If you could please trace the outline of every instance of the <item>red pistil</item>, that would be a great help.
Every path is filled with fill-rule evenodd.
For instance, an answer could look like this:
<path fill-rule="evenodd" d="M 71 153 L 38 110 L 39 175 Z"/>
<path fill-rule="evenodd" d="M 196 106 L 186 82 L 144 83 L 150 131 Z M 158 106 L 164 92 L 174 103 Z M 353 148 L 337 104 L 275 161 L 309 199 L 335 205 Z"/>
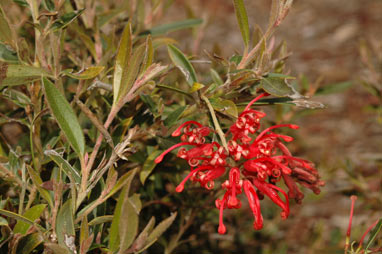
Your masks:
<path fill-rule="evenodd" d="M 283 190 L 279 188 L 274 185 L 266 183 L 267 182 L 256 180 L 258 179 L 253 179 L 253 182 L 257 189 L 259 190 L 266 195 L 277 205 L 281 208 L 283 209 L 281 216 L 284 220 L 288 217 L 289 213 L 289 199 L 287 195 Z M 281 192 L 287 200 L 285 202 L 281 200 L 280 196 L 277 193 L 277 191 Z"/>
<path fill-rule="evenodd" d="M 223 186 L 227 188 L 227 192 L 230 192 L 229 199 L 227 204 L 228 208 L 239 208 L 241 207 L 241 203 L 240 202 L 237 198 L 236 195 L 241 193 L 240 174 L 240 172 L 238 168 L 234 167 L 233 169 L 232 167 L 229 173 L 229 180 L 228 185 Z"/>
<path fill-rule="evenodd" d="M 273 164 L 281 168 L 282 172 L 285 174 L 289 174 L 293 171 L 291 169 L 284 165 L 276 161 L 269 157 L 263 157 L 253 160 L 249 160 L 244 163 L 244 167 L 249 171 L 251 171 L 256 172 L 257 170 L 251 165 L 254 165 L 254 163 L 265 161 L 271 162 Z"/>
<path fill-rule="evenodd" d="M 193 145 L 194 146 L 195 144 L 187 142 L 182 142 L 177 144 L 176 144 L 172 146 L 166 150 L 160 155 L 155 159 L 155 163 L 160 163 L 163 159 L 163 157 L 173 150 L 181 146 L 189 145 Z"/>
<path fill-rule="evenodd" d="M 211 169 L 213 167 L 209 166 L 203 166 L 199 167 L 191 171 L 182 181 L 176 188 L 176 192 L 182 192 L 184 190 L 184 186 L 188 179 L 192 176 L 197 172 L 203 170 Z"/>
<path fill-rule="evenodd" d="M 364 239 L 369 232 L 376 226 L 379 220 L 378 218 L 373 224 L 369 226 L 362 236 L 360 240 L 360 242 L 358 248 L 358 249 L 362 249 L 361 248 L 363 244 Z"/>
<path fill-rule="evenodd" d="M 219 222 L 218 233 L 221 234 L 225 234 L 226 232 L 226 228 L 223 221 L 223 212 L 226 207 L 227 192 L 222 199 L 222 200 L 217 199 L 215 202 L 216 207 L 219 209 Z"/>
<path fill-rule="evenodd" d="M 353 216 L 354 210 L 354 206 L 356 199 L 357 201 L 357 196 L 353 195 L 349 198 L 351 198 L 351 206 L 350 215 L 348 227 L 346 236 L 349 237 L 350 237 L 351 233 L 351 228 Z"/>
<path fill-rule="evenodd" d="M 280 125 L 275 125 L 268 128 L 263 131 L 259 134 L 255 140 L 255 142 L 259 141 L 267 132 L 276 128 L 287 127 L 293 129 L 298 129 L 299 127 L 298 125 L 290 124 L 278 124 Z"/>
<path fill-rule="evenodd" d="M 183 127 L 193 124 L 196 125 L 200 128 L 201 127 L 203 127 L 203 125 L 196 121 L 186 121 L 186 122 L 179 126 L 172 134 L 172 136 L 177 137 L 175 136 L 179 136 L 181 135 L 181 131 Z"/>
<path fill-rule="evenodd" d="M 254 223 L 253 225 L 255 230 L 260 230 L 263 226 L 263 218 L 261 214 L 260 205 L 259 199 L 257 193 L 252 184 L 249 180 L 245 180 L 243 185 L 244 191 L 247 197 L 249 205 L 252 211 L 254 218 Z"/>

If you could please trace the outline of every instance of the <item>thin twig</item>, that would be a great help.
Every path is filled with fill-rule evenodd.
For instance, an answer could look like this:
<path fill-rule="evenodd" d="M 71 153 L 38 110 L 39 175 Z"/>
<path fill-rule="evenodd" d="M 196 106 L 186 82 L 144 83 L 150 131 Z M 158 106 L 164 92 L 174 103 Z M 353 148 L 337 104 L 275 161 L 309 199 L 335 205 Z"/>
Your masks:
<path fill-rule="evenodd" d="M 225 136 L 221 128 L 216 116 L 213 108 L 208 99 L 208 98 L 203 95 L 201 97 L 205 102 L 206 103 L 209 110 L 211 114 L 213 122 L 215 126 L 215 128 L 219 136 L 224 148 L 228 151 L 228 147 L 227 142 L 225 138 Z"/>
<path fill-rule="evenodd" d="M 99 120 L 84 103 L 78 99 L 75 100 L 75 101 L 82 111 L 89 119 L 102 134 L 105 138 L 106 142 L 109 144 L 112 149 L 114 149 L 114 146 L 113 141 L 111 136 L 106 129 Z"/>

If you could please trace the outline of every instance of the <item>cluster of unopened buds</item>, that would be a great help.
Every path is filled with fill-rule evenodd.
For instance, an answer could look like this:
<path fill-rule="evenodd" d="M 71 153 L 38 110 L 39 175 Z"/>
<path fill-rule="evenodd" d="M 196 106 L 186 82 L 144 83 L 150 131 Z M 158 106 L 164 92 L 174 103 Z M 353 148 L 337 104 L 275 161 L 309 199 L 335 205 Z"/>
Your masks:
<path fill-rule="evenodd" d="M 267 196 L 282 209 L 281 216 L 285 220 L 289 214 L 289 199 L 295 199 L 297 203 L 301 203 L 304 195 L 300 190 L 296 183 L 311 189 L 317 195 L 324 184 L 320 179 L 317 171 L 311 162 L 293 156 L 283 142 L 292 142 L 292 137 L 273 132 L 273 129 L 284 128 L 298 129 L 298 125 L 288 124 L 275 125 L 264 130 L 256 136 L 259 131 L 261 118 L 265 117 L 265 113 L 251 109 L 254 102 L 269 94 L 263 93 L 249 103 L 233 125 L 229 129 L 225 136 L 231 138 L 228 142 L 226 148 L 216 142 L 208 142 L 207 137 L 214 131 L 196 121 L 186 121 L 173 132 L 171 136 L 181 136 L 181 142 L 169 148 L 154 160 L 159 164 L 165 155 L 177 148 L 181 147 L 178 151 L 177 156 L 188 161 L 190 172 L 176 188 L 176 192 L 182 192 L 187 181 L 199 182 L 201 186 L 209 190 L 214 188 L 215 180 L 223 176 L 228 170 L 228 179 L 222 182 L 221 188 L 225 190 L 224 196 L 220 199 L 216 199 L 215 204 L 219 211 L 219 224 L 218 233 L 223 234 L 227 231 L 223 221 L 223 209 L 237 209 L 242 206 L 241 200 L 236 197 L 244 191 L 254 218 L 254 227 L 257 231 L 263 227 L 263 220 L 260 208 L 260 200 Z M 276 185 L 282 178 L 289 190 L 288 194 L 282 189 Z"/>

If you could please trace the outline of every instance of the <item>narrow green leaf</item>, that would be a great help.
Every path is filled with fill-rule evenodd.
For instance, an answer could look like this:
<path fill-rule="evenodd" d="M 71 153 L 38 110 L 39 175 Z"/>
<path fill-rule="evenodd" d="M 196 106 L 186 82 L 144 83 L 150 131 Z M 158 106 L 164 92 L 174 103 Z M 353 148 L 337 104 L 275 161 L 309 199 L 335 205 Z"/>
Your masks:
<path fill-rule="evenodd" d="M 27 254 L 32 253 L 33 250 L 42 243 L 43 243 L 44 239 L 41 235 L 40 233 L 33 233 L 25 236 L 20 239 L 17 245 L 16 252 L 18 254 Z"/>
<path fill-rule="evenodd" d="M 14 43 L 14 41 L 12 35 L 12 31 L 5 14 L 2 7 L 0 5 L 0 42 L 7 43 L 5 44 L 13 45 Z"/>
<path fill-rule="evenodd" d="M 46 78 L 41 78 L 44 86 L 46 98 L 53 114 L 65 136 L 75 152 L 82 158 L 84 153 L 85 147 L 85 142 L 83 133 L 82 129 L 74 112 L 67 100 L 55 86 L 53 83 Z"/>
<path fill-rule="evenodd" d="M 162 151 L 160 150 L 155 150 L 150 154 L 144 163 L 142 169 L 140 173 L 140 180 L 142 184 L 144 184 L 147 178 L 155 167 L 156 165 L 156 163 L 154 161 L 156 157 L 160 155 Z"/>
<path fill-rule="evenodd" d="M 137 253 L 139 253 L 143 251 L 149 247 L 158 240 L 158 239 L 171 225 L 175 219 L 177 215 L 177 213 L 175 212 L 169 217 L 164 220 L 157 225 L 154 229 L 149 235 L 146 241 L 146 243 L 144 247 Z"/>
<path fill-rule="evenodd" d="M 13 212 L 8 211 L 3 209 L 0 209 L 0 214 L 7 217 L 10 217 L 17 220 L 18 221 L 22 221 L 29 224 L 30 225 L 34 225 L 34 222 L 29 219 L 25 217 L 20 215 Z"/>
<path fill-rule="evenodd" d="M 31 102 L 30 98 L 23 93 L 19 91 L 12 89 L 4 89 L 2 93 L 4 97 L 10 100 L 17 105 L 24 108 L 29 105 L 31 104 Z"/>
<path fill-rule="evenodd" d="M 146 95 L 142 93 L 141 95 L 140 93 L 140 97 L 142 101 L 146 104 L 152 114 L 156 117 L 158 114 L 157 109 L 157 105 L 151 97 L 150 95 Z"/>
<path fill-rule="evenodd" d="M 177 41 L 171 38 L 165 37 L 163 38 L 157 38 L 153 40 L 153 45 L 154 49 L 156 49 L 162 46 L 173 44 L 177 44 Z"/>
<path fill-rule="evenodd" d="M 13 2 L 14 2 L 22 7 L 27 7 L 30 5 L 25 1 L 27 0 L 13 0 Z"/>
<path fill-rule="evenodd" d="M 211 104 L 214 109 L 215 110 L 219 112 L 234 118 L 237 118 L 238 116 L 238 111 L 236 106 L 234 102 L 230 100 L 227 100 L 219 98 L 211 98 L 209 99 L 211 103 Z"/>
<path fill-rule="evenodd" d="M 80 80 L 92 79 L 96 77 L 104 70 L 104 66 L 94 66 L 87 68 L 77 73 L 72 73 L 71 70 L 66 70 L 62 71 L 62 73 L 72 78 Z"/>
<path fill-rule="evenodd" d="M 222 86 L 224 82 L 223 81 L 220 76 L 215 70 L 211 68 L 210 71 L 210 72 L 212 79 L 214 82 L 215 83 L 220 86 L 221 84 Z"/>
<path fill-rule="evenodd" d="M 278 0 L 272 0 L 271 9 L 268 25 L 269 28 L 268 29 L 274 25 L 279 15 L 280 7 L 281 2 Z"/>
<path fill-rule="evenodd" d="M 118 180 L 114 186 L 111 190 L 106 196 L 106 198 L 108 198 L 115 194 L 117 192 L 124 186 L 129 182 L 131 182 L 133 176 L 136 172 L 133 170 L 130 171 L 126 173 L 121 177 Z"/>
<path fill-rule="evenodd" d="M 275 96 L 281 97 L 288 96 L 294 93 L 292 89 L 286 84 L 284 79 L 282 78 L 275 78 L 269 77 L 267 78 L 263 78 L 260 82 L 260 87 L 262 88 L 268 93 Z"/>
<path fill-rule="evenodd" d="M 62 168 L 66 175 L 69 176 L 70 179 L 73 178 L 77 184 L 81 183 L 81 178 L 80 174 L 77 169 L 73 168 L 69 163 L 68 161 L 67 161 L 59 154 L 54 150 L 47 150 L 43 152 L 45 153 L 44 154 L 50 157 L 58 166 Z"/>
<path fill-rule="evenodd" d="M 141 250 L 141 248 L 144 247 L 144 246 L 147 240 L 148 235 L 150 234 L 154 227 L 155 223 L 155 218 L 156 217 L 152 216 L 149 221 L 145 227 L 139 235 L 135 241 L 134 244 L 135 245 L 137 250 L 138 250 L 138 253 L 144 250 Z"/>
<path fill-rule="evenodd" d="M 83 247 L 83 245 L 89 237 L 89 227 L 87 217 L 86 215 L 82 220 L 80 230 L 80 249 L 84 248 Z"/>
<path fill-rule="evenodd" d="M 267 77 L 272 78 L 276 78 L 291 79 L 295 79 L 295 77 L 288 75 L 287 75 L 280 73 L 269 73 L 268 72 Z"/>
<path fill-rule="evenodd" d="M 82 10 L 77 10 L 63 15 L 52 24 L 51 28 L 53 31 L 57 31 L 66 27 L 72 22 L 76 19 L 83 13 L 85 9 L 80 9 Z"/>
<path fill-rule="evenodd" d="M 145 48 L 144 45 L 141 45 L 136 48 L 135 48 L 133 53 L 129 62 L 127 71 L 123 75 L 120 93 L 118 98 L 121 98 L 128 93 L 132 87 L 139 74 L 141 73 L 141 65 L 144 59 Z"/>
<path fill-rule="evenodd" d="M 17 54 L 14 50 L 10 48 L 11 47 L 2 43 L 0 43 L 0 62 L 3 61 L 9 63 L 17 64 L 19 61 Z"/>
<path fill-rule="evenodd" d="M 186 110 L 187 106 L 179 106 L 177 109 L 170 113 L 166 119 L 164 121 L 164 125 L 169 127 L 175 124 L 181 116 L 185 110 Z"/>
<path fill-rule="evenodd" d="M 172 45 L 168 45 L 168 52 L 171 59 L 175 66 L 182 72 L 186 79 L 186 80 L 190 86 L 190 87 L 196 82 L 198 82 L 197 79 L 195 71 L 193 67 L 187 58 L 179 49 Z"/>
<path fill-rule="evenodd" d="M 41 79 L 41 76 L 51 76 L 46 71 L 40 68 L 24 65 L 19 65 L 9 64 L 5 62 L 0 62 L 0 88 L 7 86 L 15 86 L 24 84 L 32 82 Z"/>
<path fill-rule="evenodd" d="M 140 36 L 150 34 L 153 36 L 163 35 L 164 34 L 178 30 L 194 27 L 203 23 L 203 19 L 186 19 L 188 20 L 179 21 L 154 27 L 143 32 L 139 34 Z"/>
<path fill-rule="evenodd" d="M 143 66 L 142 71 L 144 71 L 152 64 L 154 56 L 154 51 L 152 39 L 150 35 L 149 35 L 146 40 L 145 53 L 145 54 L 143 62 Z"/>
<path fill-rule="evenodd" d="M 244 56 L 238 55 L 234 55 L 228 60 L 231 62 L 236 64 L 237 66 L 240 63 L 243 57 Z M 236 71 L 235 69 L 233 73 L 238 72 L 247 71 L 242 69 L 237 69 Z"/>
<path fill-rule="evenodd" d="M 27 165 L 26 166 L 29 175 L 31 178 L 34 185 L 35 186 L 36 186 L 38 191 L 42 197 L 46 200 L 51 208 L 53 208 L 53 200 L 48 190 L 44 189 L 41 187 L 42 181 L 38 173 L 36 173 L 34 169 L 31 166 Z"/>
<path fill-rule="evenodd" d="M 129 176 L 128 180 L 120 193 L 114 213 L 112 223 L 110 227 L 109 236 L 109 244 L 108 246 L 110 250 L 114 252 L 118 250 L 120 246 L 120 241 L 119 226 L 121 221 L 121 217 L 125 216 L 122 211 L 125 204 L 125 201 L 128 200 L 128 191 L 129 193 L 131 183 L 135 175 L 137 170 L 132 170 Z"/>
<path fill-rule="evenodd" d="M 136 213 L 139 214 L 142 208 L 142 203 L 140 197 L 142 195 L 135 193 L 133 195 L 129 197 L 130 202 L 132 205 Z"/>
<path fill-rule="evenodd" d="M 247 14 L 245 6 L 243 0 L 233 0 L 235 11 L 237 19 L 244 43 L 246 47 L 248 47 L 250 38 L 249 31 L 249 27 Z"/>
<path fill-rule="evenodd" d="M 121 13 L 125 11 L 127 11 L 123 8 L 119 8 L 117 9 L 113 9 L 104 13 L 98 15 L 98 22 L 99 28 L 101 28 L 108 23 L 114 18 L 118 16 Z"/>
<path fill-rule="evenodd" d="M 344 92 L 347 89 L 351 87 L 354 83 L 350 81 L 347 81 L 343 82 L 326 85 L 323 87 L 318 88 L 315 94 L 316 95 L 324 95 L 338 93 Z"/>
<path fill-rule="evenodd" d="M 114 68 L 113 91 L 113 104 L 115 104 L 119 98 L 120 97 L 120 93 L 121 87 L 123 80 L 122 80 L 124 73 L 126 73 L 127 72 L 128 64 L 130 60 L 132 52 L 132 38 L 131 23 L 129 22 L 126 26 L 122 34 L 122 37 L 119 44 L 119 47 Z"/>
<path fill-rule="evenodd" d="M 55 254 L 72 254 L 68 249 L 57 244 L 53 243 L 45 243 L 44 246 L 51 250 Z"/>
<path fill-rule="evenodd" d="M 368 251 L 372 244 L 376 238 L 376 237 L 381 230 L 382 228 L 382 218 L 381 218 L 376 225 L 372 230 L 370 233 L 370 235 L 365 248 L 365 253 L 368 253 Z"/>
<path fill-rule="evenodd" d="M 124 202 L 122 209 L 122 213 L 123 215 L 120 219 L 119 227 L 120 241 L 120 248 L 118 253 L 122 254 L 127 249 L 128 249 L 133 242 L 137 234 L 139 220 L 139 216 L 132 202 L 128 197 Z"/>
<path fill-rule="evenodd" d="M 156 86 L 157 88 L 161 88 L 165 89 L 178 93 L 188 96 L 192 98 L 192 95 L 187 92 L 184 91 L 174 87 L 168 85 L 162 84 L 157 84 Z"/>
<path fill-rule="evenodd" d="M 23 215 L 23 216 L 31 221 L 34 221 L 40 217 L 46 206 L 46 204 L 40 204 L 32 207 L 25 211 L 25 212 Z M 22 221 L 19 220 L 15 226 L 13 230 L 14 233 L 26 234 L 28 230 L 31 226 L 29 223 Z"/>
<path fill-rule="evenodd" d="M 55 5 L 53 1 L 51 0 L 43 0 L 44 7 L 49 11 L 52 12 L 56 11 L 55 10 Z"/>
<path fill-rule="evenodd" d="M 112 221 L 114 216 L 112 215 L 106 215 L 104 216 L 100 216 L 95 218 L 87 224 L 90 226 L 94 226 L 96 225 L 105 223 L 110 222 Z"/>
<path fill-rule="evenodd" d="M 62 206 L 59 211 L 57 215 L 56 224 L 56 231 L 58 243 L 62 246 L 70 247 L 71 246 L 67 246 L 67 239 L 71 237 L 75 236 L 74 220 L 73 215 L 71 199 L 68 199 Z"/>
<path fill-rule="evenodd" d="M 80 40 L 82 41 L 85 46 L 91 54 L 93 58 L 93 59 L 97 59 L 97 53 L 95 48 L 95 44 L 90 36 L 86 34 L 85 30 L 80 26 L 74 23 L 73 23 L 70 28 L 70 30 L 75 32 Z"/>

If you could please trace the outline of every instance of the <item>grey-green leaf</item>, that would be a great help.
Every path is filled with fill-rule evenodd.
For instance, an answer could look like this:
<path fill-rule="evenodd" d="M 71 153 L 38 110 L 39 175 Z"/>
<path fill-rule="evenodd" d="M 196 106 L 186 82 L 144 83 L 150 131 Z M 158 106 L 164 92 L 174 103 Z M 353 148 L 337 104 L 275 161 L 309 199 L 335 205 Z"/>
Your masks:
<path fill-rule="evenodd" d="M 7 86 L 15 86 L 24 84 L 32 82 L 38 80 L 43 76 L 49 76 L 51 75 L 41 68 L 31 66 L 23 65 L 8 64 L 8 63 L 0 61 L 0 88 Z"/>
<path fill-rule="evenodd" d="M 61 129 L 65 135 L 68 141 L 76 153 L 82 158 L 84 153 L 85 147 L 84 135 L 83 134 L 82 129 L 74 112 L 70 105 L 67 101 L 63 94 L 59 91 L 51 81 L 44 77 L 42 79 L 45 91 L 46 98 L 53 114 Z"/>
<path fill-rule="evenodd" d="M 5 61 L 3 62 L 11 63 L 15 64 L 19 62 L 18 58 L 17 53 L 10 48 L 11 47 L 2 43 L 0 43 L 0 61 Z"/>
<path fill-rule="evenodd" d="M 220 76 L 215 70 L 211 68 L 210 71 L 211 76 L 213 80 L 216 84 L 220 86 L 221 85 L 224 83 Z"/>
<path fill-rule="evenodd" d="M 54 243 L 45 243 L 44 246 L 51 250 L 55 254 L 71 254 L 71 252 L 67 249 L 64 247 Z"/>
<path fill-rule="evenodd" d="M 168 45 L 168 52 L 171 59 L 175 66 L 182 72 L 186 79 L 188 84 L 192 87 L 192 85 L 196 82 L 198 82 L 197 79 L 195 71 L 193 67 L 187 58 L 179 49 L 172 45 Z"/>
<path fill-rule="evenodd" d="M 179 21 L 167 24 L 160 25 L 147 30 L 140 33 L 140 35 L 144 35 L 151 34 L 152 36 L 156 36 L 166 34 L 166 33 L 182 29 L 191 28 L 198 25 L 202 24 L 203 20 L 201 19 L 186 19 L 188 20 Z"/>
<path fill-rule="evenodd" d="M 146 160 L 143 165 L 143 167 L 140 173 L 140 180 L 142 184 L 144 184 L 147 178 L 155 167 L 156 165 L 156 163 L 154 161 L 156 157 L 160 155 L 162 151 L 160 150 L 155 150 L 150 154 Z"/>
<path fill-rule="evenodd" d="M 376 225 L 372 230 L 370 233 L 370 235 L 365 248 L 365 253 L 368 253 L 368 250 L 371 246 L 379 232 L 381 231 L 382 227 L 382 218 L 381 218 Z"/>
<path fill-rule="evenodd" d="M 2 93 L 4 97 L 5 97 L 10 100 L 17 105 L 24 108 L 28 105 L 32 104 L 31 103 L 30 97 L 19 91 L 12 89 L 4 89 Z"/>
<path fill-rule="evenodd" d="M 81 181 L 81 177 L 79 171 L 74 168 L 59 154 L 54 150 L 47 150 L 43 152 L 45 153 L 44 154 L 50 157 L 58 166 L 62 168 L 62 169 L 65 173 L 70 179 L 74 179 L 75 183 L 79 184 Z"/>
<path fill-rule="evenodd" d="M 44 239 L 41 235 L 40 233 L 31 233 L 33 234 L 29 234 L 21 238 L 17 245 L 16 252 L 14 253 L 21 254 L 27 254 L 32 253 L 33 250 L 42 243 L 43 243 Z"/>
<path fill-rule="evenodd" d="M 46 204 L 40 204 L 32 207 L 25 211 L 26 212 L 22 215 L 26 218 L 32 221 L 34 221 L 40 217 L 46 206 Z M 31 226 L 30 224 L 21 220 L 19 220 L 13 230 L 14 233 L 26 234 L 28 230 Z"/>
<path fill-rule="evenodd" d="M 85 9 L 80 9 L 82 10 L 78 10 L 68 13 L 66 13 L 63 15 L 52 24 L 51 28 L 53 31 L 57 31 L 66 27 L 77 18 L 82 14 Z"/>
<path fill-rule="evenodd" d="M 133 242 L 137 234 L 139 219 L 139 215 L 133 205 L 132 200 L 128 199 L 127 197 L 124 201 L 123 207 L 122 208 L 122 212 L 123 216 L 121 216 L 119 225 L 120 243 L 120 248 L 118 253 L 124 253 L 125 250 L 128 249 Z"/>
<path fill-rule="evenodd" d="M 227 100 L 219 98 L 213 98 L 209 99 L 213 108 L 217 111 L 224 114 L 234 118 L 237 118 L 238 116 L 238 111 L 236 106 L 234 102 L 230 100 Z"/>
<path fill-rule="evenodd" d="M 85 69 L 77 73 L 72 73 L 71 70 L 65 70 L 61 72 L 66 75 L 75 79 L 82 80 L 90 79 L 94 78 L 100 74 L 104 68 L 104 66 L 92 66 L 90 67 Z"/>
<path fill-rule="evenodd" d="M 123 208 L 125 205 L 126 201 L 130 203 L 130 201 L 128 201 L 128 195 L 130 188 L 131 183 L 136 173 L 136 170 L 128 171 L 129 175 L 128 179 L 119 196 L 116 207 L 114 211 L 114 213 L 112 223 L 110 227 L 109 234 L 109 242 L 108 246 L 110 250 L 114 252 L 117 251 L 120 246 L 121 239 L 120 235 L 119 226 L 121 221 L 121 217 L 123 214 Z"/>
<path fill-rule="evenodd" d="M 294 92 L 291 87 L 286 84 L 284 78 L 270 77 L 264 77 L 260 82 L 260 87 L 262 88 L 268 93 L 272 95 L 280 97 L 287 96 L 294 94 Z"/>
<path fill-rule="evenodd" d="M 94 226 L 100 224 L 106 223 L 107 222 L 111 222 L 113 220 L 113 216 L 111 215 L 107 215 L 103 216 L 100 216 L 95 218 L 87 224 L 90 226 Z"/>
<path fill-rule="evenodd" d="M 241 31 L 243 40 L 246 47 L 248 46 L 250 38 L 249 31 L 249 27 L 247 14 L 245 6 L 243 0 L 233 0 L 236 15 L 240 30 Z"/>
<path fill-rule="evenodd" d="M 183 113 L 187 107 L 188 106 L 179 106 L 177 109 L 170 113 L 166 119 L 164 121 L 164 125 L 170 127 L 176 123 Z"/>
<path fill-rule="evenodd" d="M 161 235 L 169 228 L 175 219 L 177 215 L 177 213 L 175 212 L 169 217 L 164 220 L 157 225 L 149 235 L 147 238 L 146 243 L 143 248 L 138 251 L 138 253 L 142 252 L 156 242 Z"/>
<path fill-rule="evenodd" d="M 62 206 L 59 211 L 57 215 L 56 224 L 56 230 L 58 243 L 62 246 L 64 246 L 68 247 L 65 240 L 71 237 L 75 236 L 75 231 L 74 224 L 72 207 L 72 203 L 71 199 L 68 199 Z"/>
<path fill-rule="evenodd" d="M 118 191 L 124 186 L 127 184 L 130 184 L 136 172 L 134 171 L 129 171 L 119 178 L 117 182 L 115 183 L 113 187 L 110 191 L 106 196 L 105 198 L 108 198 L 115 194 Z"/>
<path fill-rule="evenodd" d="M 6 216 L 6 217 L 10 217 L 16 219 L 18 221 L 22 221 L 28 223 L 30 225 L 34 225 L 34 222 L 27 218 L 21 215 L 17 214 L 13 212 L 8 211 L 3 209 L 0 209 L 0 214 Z"/>
<path fill-rule="evenodd" d="M 113 91 L 114 95 L 113 96 L 113 103 L 115 104 L 119 98 L 121 92 L 120 92 L 123 81 L 123 76 L 127 71 L 128 65 L 131 58 L 132 50 L 132 38 L 131 23 L 129 22 L 126 26 L 122 34 L 122 37 L 119 44 L 119 47 L 114 68 Z"/>

